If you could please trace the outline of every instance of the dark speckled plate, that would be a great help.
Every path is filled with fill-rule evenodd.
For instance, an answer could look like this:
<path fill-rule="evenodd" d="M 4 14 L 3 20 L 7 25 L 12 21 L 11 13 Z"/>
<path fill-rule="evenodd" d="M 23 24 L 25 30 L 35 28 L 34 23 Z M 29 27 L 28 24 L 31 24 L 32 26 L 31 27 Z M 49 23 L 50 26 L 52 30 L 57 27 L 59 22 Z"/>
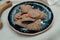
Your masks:
<path fill-rule="evenodd" d="M 50 8 L 43 4 L 38 2 L 30 1 L 26 1 L 28 2 L 23 2 L 14 6 L 9 13 L 8 18 L 8 20 L 11 26 L 16 32 L 27 35 L 33 35 L 38 34 L 42 32 L 44 32 L 44 29 L 45 31 L 48 27 L 49 29 L 49 26 L 52 22 L 53 18 L 53 14 Z M 21 11 L 21 9 L 19 8 L 22 4 L 31 5 L 33 9 L 39 9 L 44 12 L 47 16 L 46 18 L 41 21 L 41 25 L 42 23 L 41 28 L 41 29 L 36 31 L 30 30 L 28 30 L 22 27 L 17 26 L 19 25 L 14 25 L 15 23 L 13 22 L 15 22 L 13 17 L 14 17 L 15 14 Z"/>

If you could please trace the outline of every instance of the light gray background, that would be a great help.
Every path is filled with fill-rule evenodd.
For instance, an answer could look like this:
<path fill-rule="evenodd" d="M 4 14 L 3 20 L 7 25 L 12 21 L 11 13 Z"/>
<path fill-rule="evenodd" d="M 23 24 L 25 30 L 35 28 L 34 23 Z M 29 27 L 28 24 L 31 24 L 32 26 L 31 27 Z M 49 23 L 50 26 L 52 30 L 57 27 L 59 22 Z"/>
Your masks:
<path fill-rule="evenodd" d="M 52 26 L 49 30 L 42 34 L 35 36 L 31 37 L 27 36 L 23 36 L 18 34 L 11 29 L 9 24 L 8 21 L 7 17 L 8 19 L 8 14 L 10 10 L 12 7 L 4 11 L 1 17 L 1 19 L 3 23 L 3 27 L 0 31 L 0 40 L 60 40 L 60 4 L 59 2 L 57 6 L 57 4 L 55 5 L 48 6 L 52 9 L 54 16 L 54 22 Z M 20 1 L 16 1 L 10 0 L 13 2 L 13 6 L 23 1 L 23 0 L 22 1 L 18 0 Z M 5 2 L 6 1 L 2 1 L 1 0 L 0 5 Z M 25 0 L 25 1 L 26 1 L 27 0 Z"/>

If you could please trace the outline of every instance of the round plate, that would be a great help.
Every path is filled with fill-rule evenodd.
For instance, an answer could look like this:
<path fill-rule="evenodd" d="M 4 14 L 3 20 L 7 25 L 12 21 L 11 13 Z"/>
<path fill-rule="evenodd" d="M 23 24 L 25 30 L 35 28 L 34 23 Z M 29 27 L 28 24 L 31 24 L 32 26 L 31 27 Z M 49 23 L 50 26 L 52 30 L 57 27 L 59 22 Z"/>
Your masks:
<path fill-rule="evenodd" d="M 50 8 L 43 4 L 38 2 L 32 1 L 26 1 L 28 2 L 23 2 L 14 6 L 9 13 L 8 18 L 9 24 L 10 24 L 12 29 L 17 32 L 21 34 L 28 35 L 34 35 L 39 34 L 49 29 L 50 27 L 49 26 L 52 22 L 53 18 L 53 14 Z M 46 18 L 41 21 L 41 25 L 42 23 L 40 30 L 35 31 L 31 30 L 28 30 L 22 27 L 17 26 L 19 25 L 13 25 L 15 24 L 14 21 L 15 23 L 14 16 L 15 14 L 21 11 L 20 6 L 24 4 L 29 5 L 31 5 L 33 9 L 39 9 L 45 13 L 47 15 Z"/>

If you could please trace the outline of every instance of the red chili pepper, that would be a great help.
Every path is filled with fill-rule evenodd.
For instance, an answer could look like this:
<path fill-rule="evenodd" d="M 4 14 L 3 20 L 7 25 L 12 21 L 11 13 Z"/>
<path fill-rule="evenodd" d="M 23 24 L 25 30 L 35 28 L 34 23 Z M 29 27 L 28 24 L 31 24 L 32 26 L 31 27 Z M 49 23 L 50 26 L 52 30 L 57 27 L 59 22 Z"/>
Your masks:
<path fill-rule="evenodd" d="M 30 17 L 30 14 L 26 14 L 26 17 Z"/>

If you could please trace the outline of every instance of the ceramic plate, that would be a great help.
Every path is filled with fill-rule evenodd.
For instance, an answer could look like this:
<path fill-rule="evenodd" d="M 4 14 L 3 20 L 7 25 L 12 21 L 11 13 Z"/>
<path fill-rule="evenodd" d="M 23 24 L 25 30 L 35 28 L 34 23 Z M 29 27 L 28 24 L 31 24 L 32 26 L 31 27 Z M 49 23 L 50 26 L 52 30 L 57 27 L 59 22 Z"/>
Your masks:
<path fill-rule="evenodd" d="M 49 25 L 52 23 L 53 19 L 53 14 L 50 8 L 47 6 L 41 3 L 33 1 L 25 1 L 27 2 L 23 2 L 16 5 L 12 8 L 8 15 L 8 19 L 9 23 L 10 24 L 12 29 L 18 33 L 26 35 L 34 35 L 42 33 L 49 29 L 51 27 Z M 41 21 L 41 25 L 42 23 L 40 30 L 36 31 L 30 30 L 28 30 L 22 27 L 20 27 L 17 25 L 15 25 L 14 15 L 19 12 L 21 12 L 20 6 L 24 4 L 29 5 L 31 5 L 33 9 L 39 9 L 45 13 L 47 15 L 46 18 Z"/>

